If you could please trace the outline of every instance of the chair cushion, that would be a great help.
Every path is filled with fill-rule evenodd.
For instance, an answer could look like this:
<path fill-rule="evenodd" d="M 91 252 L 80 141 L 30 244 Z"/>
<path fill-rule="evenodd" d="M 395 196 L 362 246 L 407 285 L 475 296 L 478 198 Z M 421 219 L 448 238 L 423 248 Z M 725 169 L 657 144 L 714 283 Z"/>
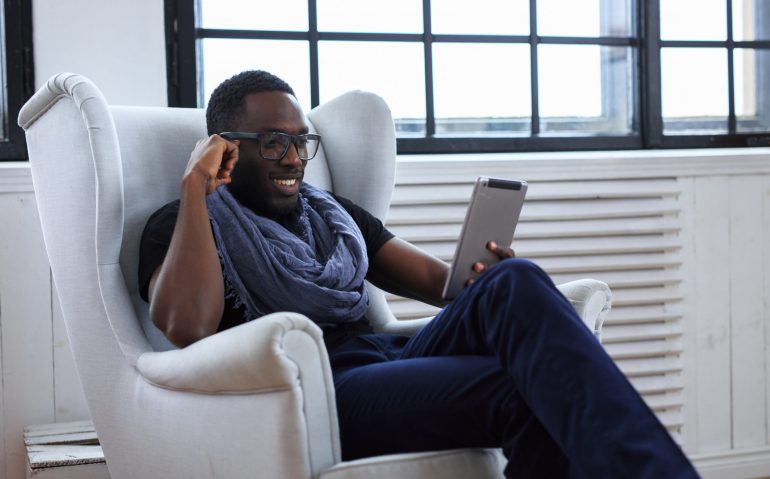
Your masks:
<path fill-rule="evenodd" d="M 398 454 L 374 457 L 340 463 L 328 469 L 321 474 L 319 479 L 358 479 L 362 478 L 373 479 L 383 478 L 416 479 L 434 478 L 451 479 L 497 479 L 503 477 L 498 453 L 491 449 L 460 449 L 422 453 Z"/>

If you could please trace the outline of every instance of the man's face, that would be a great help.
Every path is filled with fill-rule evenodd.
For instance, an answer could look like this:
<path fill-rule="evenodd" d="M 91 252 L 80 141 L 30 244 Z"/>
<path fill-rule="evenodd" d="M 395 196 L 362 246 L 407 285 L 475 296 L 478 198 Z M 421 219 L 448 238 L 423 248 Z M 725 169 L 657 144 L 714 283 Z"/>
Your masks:
<path fill-rule="evenodd" d="M 279 160 L 269 160 L 261 157 L 258 140 L 240 140 L 239 159 L 231 173 L 232 181 L 227 187 L 237 200 L 260 215 L 274 219 L 290 212 L 295 208 L 307 160 L 303 161 L 299 159 L 295 145 L 291 144 L 283 158 Z M 268 132 L 280 132 L 294 135 L 308 133 L 308 123 L 296 99 L 288 93 L 277 91 L 270 91 L 246 95 L 244 112 L 234 131 L 255 133 Z"/>

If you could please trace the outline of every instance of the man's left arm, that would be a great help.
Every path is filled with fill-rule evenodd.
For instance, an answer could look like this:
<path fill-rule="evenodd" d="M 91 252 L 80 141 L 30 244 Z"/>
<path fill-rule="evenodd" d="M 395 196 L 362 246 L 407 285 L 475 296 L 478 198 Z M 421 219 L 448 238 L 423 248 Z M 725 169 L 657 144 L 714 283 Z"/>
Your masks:
<path fill-rule="evenodd" d="M 369 271 L 367 277 L 371 282 L 382 289 L 401 296 L 407 297 L 440 307 L 448 303 L 441 298 L 449 267 L 446 263 L 411 244 L 398 238 L 394 237 L 382 245 L 370 262 Z"/>
<path fill-rule="evenodd" d="M 441 297 L 449 270 L 448 264 L 411 244 L 398 238 L 394 237 L 383 245 L 371 261 L 368 279 L 377 286 L 389 292 L 421 301 L 441 307 L 449 303 Z M 510 258 L 516 256 L 511 248 L 502 246 L 490 241 L 486 248 L 502 259 Z M 472 267 L 475 272 L 481 274 L 494 265 L 477 262 Z M 469 279 L 468 285 L 474 281 Z"/>

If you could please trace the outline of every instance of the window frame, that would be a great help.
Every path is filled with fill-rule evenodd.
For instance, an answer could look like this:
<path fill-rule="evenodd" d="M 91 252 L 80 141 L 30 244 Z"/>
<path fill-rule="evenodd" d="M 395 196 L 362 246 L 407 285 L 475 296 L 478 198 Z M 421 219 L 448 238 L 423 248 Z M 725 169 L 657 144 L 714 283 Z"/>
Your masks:
<path fill-rule="evenodd" d="M 32 42 L 32 25 L 31 0 L 2 0 L 2 24 L 1 28 L 3 45 L 3 54 L 0 58 L 5 64 L 0 66 L 6 87 L 0 119 L 3 123 L 0 129 L 0 161 L 18 161 L 27 159 L 27 151 L 24 131 L 17 124 L 18 113 L 22 106 L 34 93 L 34 68 Z"/>
<path fill-rule="evenodd" d="M 736 132 L 733 56 L 735 47 L 770 51 L 770 40 L 734 41 L 732 29 L 732 0 L 725 0 L 727 11 L 727 39 L 723 41 L 676 41 L 660 39 L 660 0 L 639 0 L 635 2 L 632 20 L 634 31 L 626 37 L 554 37 L 536 35 L 537 0 L 530 0 L 530 35 L 452 35 L 431 33 L 430 0 L 423 0 L 423 33 L 363 33 L 318 31 L 316 0 L 308 0 L 308 31 L 225 30 L 197 27 L 197 0 L 165 0 L 169 106 L 197 107 L 199 100 L 198 85 L 202 83 L 202 74 L 196 67 L 202 62 L 198 41 L 204 38 L 301 40 L 309 42 L 310 85 L 311 107 L 319 104 L 318 42 L 329 40 L 354 41 L 397 41 L 422 42 L 424 47 L 426 120 L 425 137 L 401 136 L 397 138 L 398 154 L 471 153 L 499 152 L 600 150 L 632 149 L 770 146 L 770 132 Z M 531 52 L 532 113 L 530 135 L 486 136 L 482 133 L 471 135 L 435 135 L 436 125 L 433 102 L 433 85 L 432 44 L 441 42 L 529 44 Z M 637 131 L 624 135 L 606 135 L 584 134 L 573 136 L 540 134 L 539 127 L 537 80 L 537 47 L 542 44 L 624 46 L 631 48 L 636 64 L 636 74 L 629 101 L 636 107 L 632 121 Z M 728 132 L 723 134 L 665 134 L 661 104 L 661 48 L 721 48 L 728 49 Z M 770 101 L 770 92 L 761 91 L 758 84 L 758 104 L 765 105 Z M 765 108 L 760 110 L 765 115 L 770 114 Z"/>

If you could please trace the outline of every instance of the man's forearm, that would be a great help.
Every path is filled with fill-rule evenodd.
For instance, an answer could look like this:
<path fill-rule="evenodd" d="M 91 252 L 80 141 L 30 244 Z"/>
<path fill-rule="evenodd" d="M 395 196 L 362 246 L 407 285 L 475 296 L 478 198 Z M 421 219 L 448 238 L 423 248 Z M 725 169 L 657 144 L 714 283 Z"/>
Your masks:
<path fill-rule="evenodd" d="M 183 181 L 180 202 L 180 208 L 171 242 L 167 254 L 154 282 L 150 283 L 150 311 L 153 322 L 164 332 L 171 342 L 178 346 L 185 346 L 217 331 L 224 307 L 224 285 L 221 268 L 208 216 L 206 204 L 206 181 L 192 171 Z"/>

